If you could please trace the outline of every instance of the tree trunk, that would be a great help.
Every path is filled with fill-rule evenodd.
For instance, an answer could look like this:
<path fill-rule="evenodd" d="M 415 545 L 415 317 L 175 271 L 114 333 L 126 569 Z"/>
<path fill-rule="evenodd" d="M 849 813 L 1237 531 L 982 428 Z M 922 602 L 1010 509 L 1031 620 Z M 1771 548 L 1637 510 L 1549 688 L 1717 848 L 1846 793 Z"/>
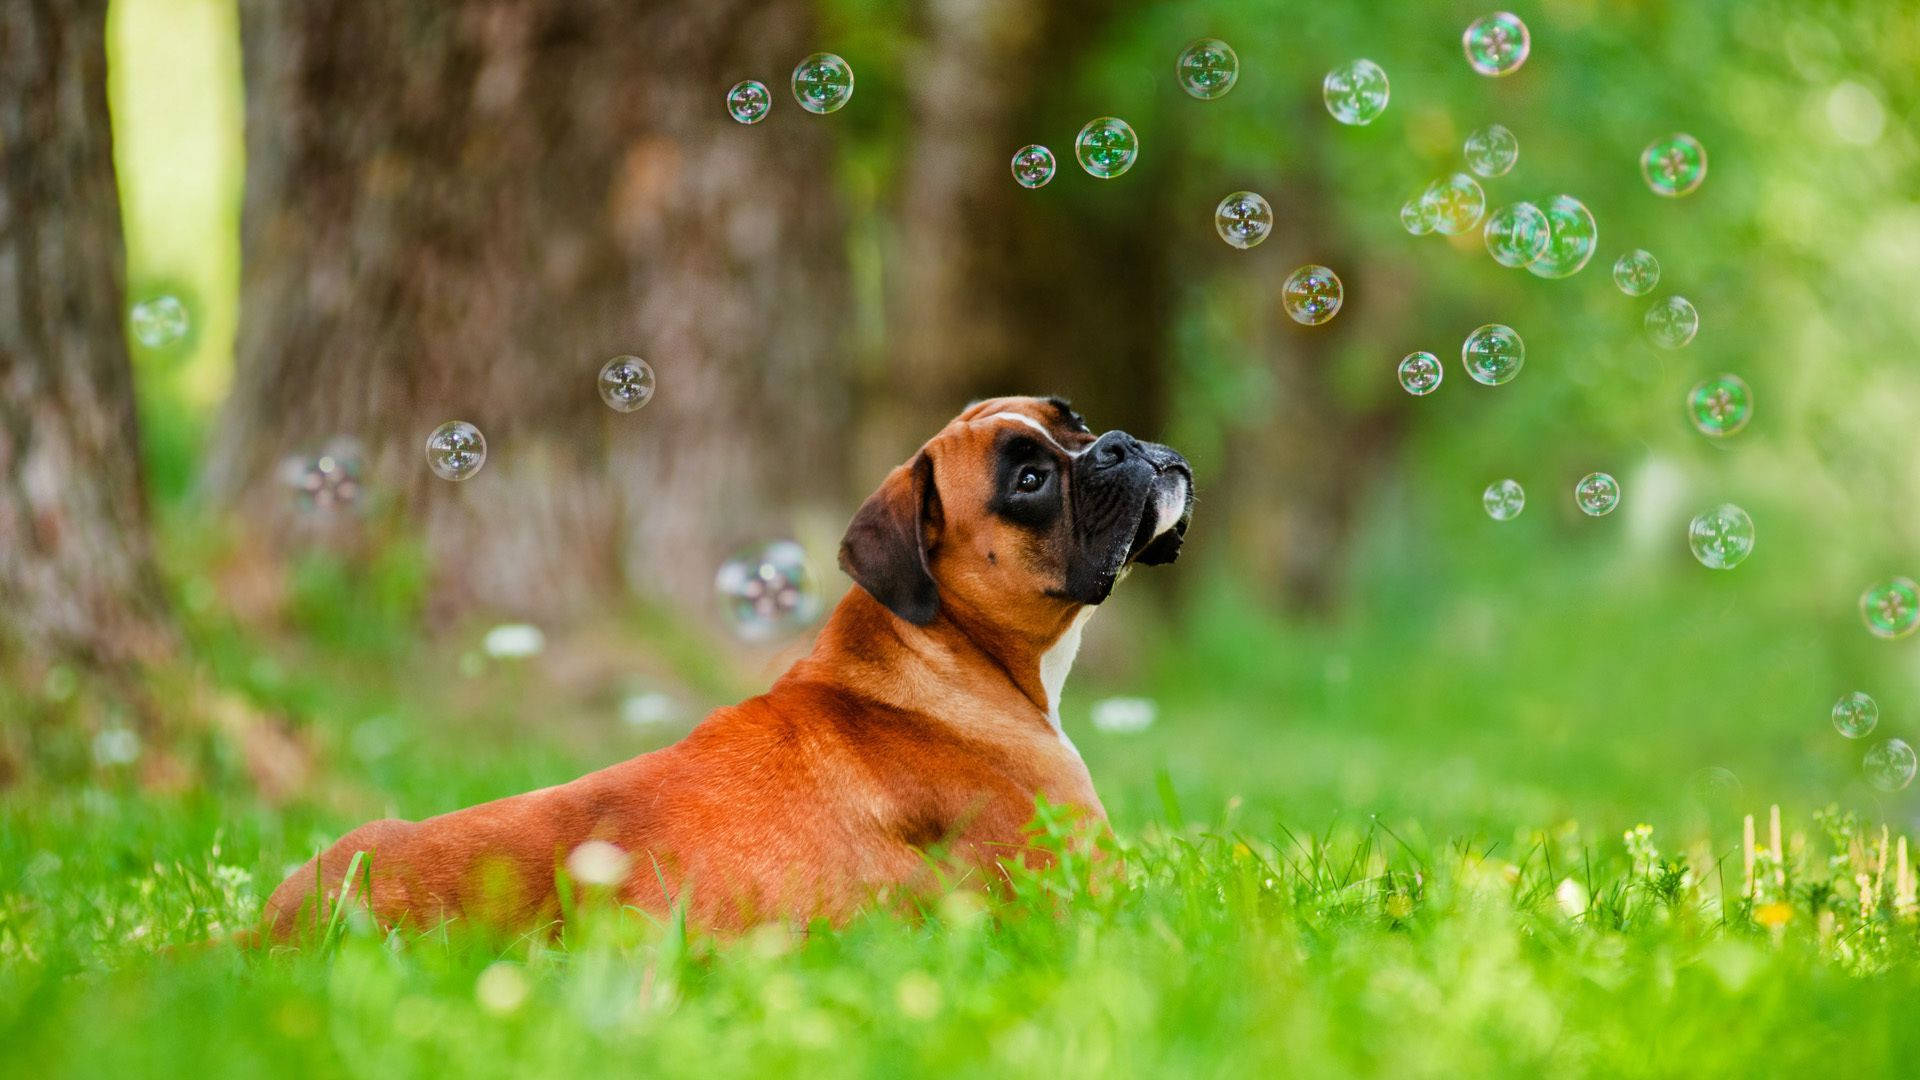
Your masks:
<path fill-rule="evenodd" d="M 348 435 L 367 446 L 370 486 L 402 501 L 423 525 L 435 572 L 435 614 L 482 608 L 536 618 L 563 618 L 602 602 L 619 583 L 707 612 L 716 561 L 738 543 L 792 530 L 795 509 L 846 497 L 839 445 L 847 407 L 844 376 L 833 347 L 844 288 L 843 242 L 832 192 L 834 118 L 805 114 L 786 93 L 790 67 L 812 48 L 811 7 L 802 0 L 684 4 L 583 0 L 468 0 L 430 5 L 250 0 L 243 5 L 248 164 L 239 368 L 209 484 L 282 542 L 299 526 L 273 476 L 282 457 Z M 477 477 L 455 485 L 432 476 L 422 454 L 428 432 L 447 419 L 470 420 L 487 436 L 490 458 Z M 631 352 L 657 369 L 658 395 L 641 412 L 620 415 L 599 401 L 595 377 L 606 359 Z M 774 90 L 773 114 L 753 127 L 734 123 L 723 106 L 728 87 L 753 76 Z"/>
<path fill-rule="evenodd" d="M 165 656 L 172 644 L 149 538 L 130 365 L 124 336 L 123 251 L 107 102 L 104 34 L 107 0 L 15 0 L 0 8 L 0 679 L 28 686 L 51 663 L 73 664 L 111 677 Z"/>

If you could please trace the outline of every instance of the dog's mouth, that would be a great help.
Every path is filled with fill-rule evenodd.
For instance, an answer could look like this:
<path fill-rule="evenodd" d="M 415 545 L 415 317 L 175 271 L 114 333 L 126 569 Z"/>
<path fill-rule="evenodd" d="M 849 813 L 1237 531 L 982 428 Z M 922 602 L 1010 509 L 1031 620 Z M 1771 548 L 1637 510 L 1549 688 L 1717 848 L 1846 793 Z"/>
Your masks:
<path fill-rule="evenodd" d="M 1160 465 L 1143 505 L 1140 519 L 1126 557 L 1126 563 L 1138 562 L 1147 565 L 1163 565 L 1177 558 L 1192 516 L 1193 488 L 1190 469 L 1184 461 L 1176 458 Z"/>

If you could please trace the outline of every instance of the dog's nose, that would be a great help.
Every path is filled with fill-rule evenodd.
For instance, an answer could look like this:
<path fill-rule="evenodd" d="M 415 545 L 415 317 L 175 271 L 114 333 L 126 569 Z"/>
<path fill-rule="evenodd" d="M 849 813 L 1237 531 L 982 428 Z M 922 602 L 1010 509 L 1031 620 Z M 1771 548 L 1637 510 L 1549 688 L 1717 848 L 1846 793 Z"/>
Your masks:
<path fill-rule="evenodd" d="M 1118 465 L 1141 452 L 1141 444 L 1133 437 L 1124 431 L 1114 430 L 1101 435 L 1087 451 L 1096 469 L 1107 469 Z"/>

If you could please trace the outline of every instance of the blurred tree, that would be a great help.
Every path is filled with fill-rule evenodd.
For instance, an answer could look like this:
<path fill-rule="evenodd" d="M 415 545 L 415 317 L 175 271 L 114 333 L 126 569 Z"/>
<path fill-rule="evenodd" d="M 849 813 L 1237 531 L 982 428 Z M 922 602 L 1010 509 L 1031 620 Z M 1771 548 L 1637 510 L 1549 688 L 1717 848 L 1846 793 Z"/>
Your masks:
<path fill-rule="evenodd" d="M 112 677 L 168 654 L 173 643 L 150 544 L 131 374 L 123 327 L 123 255 L 106 90 L 105 0 L 19 0 L 0 8 L 0 679 L 31 680 L 51 663 L 75 663 Z"/>
<path fill-rule="evenodd" d="M 274 467 L 285 455 L 348 434 L 368 446 L 371 484 L 400 496 L 423 524 L 435 568 L 435 614 L 482 607 L 536 617 L 564 616 L 605 601 L 616 582 L 705 609 L 717 559 L 743 540 L 791 530 L 794 508 L 845 500 L 846 377 L 834 347 L 844 285 L 844 240 L 833 188 L 834 147 L 823 122 L 786 101 L 784 72 L 810 49 L 812 6 L 802 0 L 691 5 L 586 0 L 472 0 L 427 6 L 249 0 L 242 24 L 248 103 L 243 295 L 237 374 L 209 482 L 267 537 L 284 542 L 296 526 Z M 427 432 L 457 417 L 486 433 L 492 458 L 479 476 L 456 486 L 433 478 L 421 456 Z M 623 352 L 642 355 L 658 369 L 658 399 L 637 414 L 618 415 L 595 398 L 600 364 Z M 729 86 L 747 76 L 768 81 L 778 97 L 770 118 L 749 128 L 729 120 L 722 101 Z"/>

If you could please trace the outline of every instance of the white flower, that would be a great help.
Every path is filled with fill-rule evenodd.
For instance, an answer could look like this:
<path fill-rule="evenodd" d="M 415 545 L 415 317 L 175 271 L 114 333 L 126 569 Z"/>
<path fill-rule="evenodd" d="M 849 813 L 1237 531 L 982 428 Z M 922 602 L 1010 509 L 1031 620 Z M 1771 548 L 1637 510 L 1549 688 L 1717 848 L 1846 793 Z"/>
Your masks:
<path fill-rule="evenodd" d="M 683 711 L 679 703 L 670 695 L 657 691 L 648 691 L 629 695 L 622 700 L 620 710 L 623 722 L 631 727 L 642 728 L 676 723 L 683 717 Z"/>
<path fill-rule="evenodd" d="M 484 652 L 493 659 L 523 659 L 540 654 L 544 649 L 545 641 L 543 632 L 536 626 L 529 624 L 504 624 L 493 627 L 486 633 L 482 645 Z"/>
<path fill-rule="evenodd" d="M 585 842 L 575 848 L 566 860 L 566 868 L 575 881 L 591 886 L 608 887 L 616 885 L 625 879 L 631 859 L 622 848 L 608 841 L 593 839 Z"/>
<path fill-rule="evenodd" d="M 1142 731 L 1154 724 L 1157 714 L 1157 705 L 1150 699 L 1139 697 L 1110 697 L 1094 703 L 1092 710 L 1092 723 L 1097 730 L 1112 734 L 1122 734 Z"/>

